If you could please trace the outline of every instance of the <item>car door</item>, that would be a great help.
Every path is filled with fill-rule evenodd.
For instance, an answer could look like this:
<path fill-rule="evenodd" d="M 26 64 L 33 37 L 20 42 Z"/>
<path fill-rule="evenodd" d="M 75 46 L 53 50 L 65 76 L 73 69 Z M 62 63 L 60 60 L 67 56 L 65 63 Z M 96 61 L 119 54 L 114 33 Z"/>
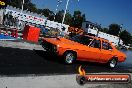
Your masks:
<path fill-rule="evenodd" d="M 91 55 L 89 53 L 90 49 L 89 51 L 89 46 L 88 46 L 93 39 L 94 38 L 86 37 L 88 36 L 84 36 L 82 37 L 81 38 L 79 42 L 80 43 L 83 45 L 76 47 L 79 49 L 77 51 L 78 55 L 78 59 L 81 60 L 85 60 L 83 61 L 89 60 L 91 60 L 87 58 L 91 58 Z"/>
<path fill-rule="evenodd" d="M 109 42 L 103 41 L 102 42 L 102 46 L 101 53 L 100 62 L 109 62 L 107 61 L 113 57 L 113 52 L 114 54 L 113 49 L 110 44 Z"/>
<path fill-rule="evenodd" d="M 96 62 L 100 59 L 100 53 L 101 55 L 100 47 L 101 49 L 101 44 L 100 40 L 96 40 L 95 38 L 91 38 L 86 36 L 82 38 L 81 39 L 81 44 L 83 44 L 83 46 L 79 47 L 78 51 L 77 49 L 78 53 L 77 51 L 78 55 L 78 58 L 81 60 L 89 61 Z"/>
<path fill-rule="evenodd" d="M 90 61 L 94 62 L 98 62 L 100 60 L 101 50 L 100 51 L 101 47 L 101 41 L 99 40 L 93 39 L 88 45 L 81 48 L 79 52 L 80 52 L 79 55 L 80 58 L 81 56 L 81 60 Z"/>
<path fill-rule="evenodd" d="M 89 48 L 87 52 L 88 57 L 87 60 L 97 62 L 100 60 L 101 52 L 101 41 L 98 39 L 94 39 L 88 46 Z"/>

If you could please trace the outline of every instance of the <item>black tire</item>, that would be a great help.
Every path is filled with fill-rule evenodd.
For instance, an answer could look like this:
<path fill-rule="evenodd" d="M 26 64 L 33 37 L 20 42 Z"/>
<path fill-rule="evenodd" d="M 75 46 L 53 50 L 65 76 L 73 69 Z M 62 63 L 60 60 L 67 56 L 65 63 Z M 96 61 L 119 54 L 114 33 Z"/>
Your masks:
<path fill-rule="evenodd" d="M 73 64 L 75 62 L 76 58 L 76 54 L 73 52 L 68 51 L 64 53 L 63 58 L 65 63 L 68 64 Z"/>
<path fill-rule="evenodd" d="M 118 60 L 119 59 L 113 58 L 110 60 L 109 60 L 108 64 L 107 62 L 108 67 L 112 69 L 116 67 Z"/>
<path fill-rule="evenodd" d="M 79 82 L 80 85 L 84 85 L 86 82 L 86 78 L 85 77 L 81 77 L 79 81 Z"/>

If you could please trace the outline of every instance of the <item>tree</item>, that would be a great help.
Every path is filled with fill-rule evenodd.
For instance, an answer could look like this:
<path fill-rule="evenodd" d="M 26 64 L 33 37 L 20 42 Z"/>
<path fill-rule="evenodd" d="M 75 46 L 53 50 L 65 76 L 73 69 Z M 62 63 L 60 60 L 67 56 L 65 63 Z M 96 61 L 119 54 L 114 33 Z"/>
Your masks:
<path fill-rule="evenodd" d="M 120 31 L 120 25 L 116 24 L 110 24 L 109 27 L 108 33 L 112 35 L 118 36 L 118 35 Z"/>
<path fill-rule="evenodd" d="M 31 0 L 24 0 L 24 10 L 28 10 L 33 12 L 37 12 L 37 10 L 36 5 L 31 2 Z M 22 4 L 22 0 L 10 0 L 8 3 L 8 5 L 10 5 L 17 8 L 21 8 Z"/>
<path fill-rule="evenodd" d="M 100 28 L 99 32 L 100 31 L 105 33 L 109 33 L 108 32 L 109 29 L 107 28 Z"/>
<path fill-rule="evenodd" d="M 64 23 L 68 25 L 71 25 L 72 23 L 72 15 L 68 12 L 67 11 Z"/>
<path fill-rule="evenodd" d="M 57 12 L 55 17 L 55 21 L 61 23 L 63 18 L 64 12 L 64 10 L 59 11 Z M 72 16 L 68 11 L 65 16 L 64 24 L 71 25 L 72 21 Z"/>
<path fill-rule="evenodd" d="M 59 11 L 57 12 L 55 17 L 55 21 L 61 23 L 62 21 L 63 16 L 64 12 L 64 10 Z"/>
<path fill-rule="evenodd" d="M 126 45 L 131 43 L 132 39 L 131 34 L 126 30 L 125 30 L 120 33 L 120 37 L 123 41 L 125 45 L 126 43 Z"/>
<path fill-rule="evenodd" d="M 54 15 L 53 11 L 52 11 L 47 8 L 42 10 L 42 14 L 46 17 L 48 17 L 48 20 L 52 20 L 50 21 L 54 20 Z"/>
<path fill-rule="evenodd" d="M 37 8 L 35 4 L 31 3 L 31 1 L 29 0 L 25 0 L 24 6 L 24 10 L 28 10 L 32 12 L 36 12 L 37 14 Z"/>
<path fill-rule="evenodd" d="M 42 9 L 37 9 L 37 13 L 40 14 L 42 14 Z"/>
<path fill-rule="evenodd" d="M 71 26 L 78 27 L 76 28 L 81 28 L 82 24 L 82 22 L 86 20 L 85 15 L 84 13 L 82 16 L 81 11 L 77 10 L 79 11 L 74 11 L 74 14 L 72 18 L 72 22 Z"/>
<path fill-rule="evenodd" d="M 7 4 L 14 7 L 19 8 L 21 8 L 21 1 L 19 0 L 10 0 Z"/>

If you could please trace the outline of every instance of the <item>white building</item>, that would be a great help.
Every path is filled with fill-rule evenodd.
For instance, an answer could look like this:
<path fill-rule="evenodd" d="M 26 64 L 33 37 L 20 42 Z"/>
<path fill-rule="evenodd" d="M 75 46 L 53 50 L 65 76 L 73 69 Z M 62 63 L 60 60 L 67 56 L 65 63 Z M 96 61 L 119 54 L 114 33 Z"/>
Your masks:
<path fill-rule="evenodd" d="M 82 23 L 82 28 L 87 34 L 91 34 L 96 36 L 102 38 L 109 40 L 111 42 L 112 42 L 113 45 L 118 45 L 118 43 L 122 45 L 123 45 L 123 41 L 120 39 L 119 38 L 119 37 L 112 35 L 102 32 L 98 31 L 98 28 L 99 26 L 95 24 L 88 21 Z"/>

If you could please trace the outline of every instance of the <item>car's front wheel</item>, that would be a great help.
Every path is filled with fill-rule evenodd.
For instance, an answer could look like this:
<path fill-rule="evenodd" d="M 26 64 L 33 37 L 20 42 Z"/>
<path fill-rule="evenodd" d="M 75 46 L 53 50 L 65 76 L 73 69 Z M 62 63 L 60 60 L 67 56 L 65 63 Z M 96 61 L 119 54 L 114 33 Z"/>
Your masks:
<path fill-rule="evenodd" d="M 66 64 L 72 64 L 76 59 L 76 54 L 72 52 L 68 52 L 64 53 L 64 60 Z"/>
<path fill-rule="evenodd" d="M 109 68 L 115 68 L 117 64 L 118 60 L 116 58 L 112 58 L 114 59 L 109 60 L 108 65 Z"/>

